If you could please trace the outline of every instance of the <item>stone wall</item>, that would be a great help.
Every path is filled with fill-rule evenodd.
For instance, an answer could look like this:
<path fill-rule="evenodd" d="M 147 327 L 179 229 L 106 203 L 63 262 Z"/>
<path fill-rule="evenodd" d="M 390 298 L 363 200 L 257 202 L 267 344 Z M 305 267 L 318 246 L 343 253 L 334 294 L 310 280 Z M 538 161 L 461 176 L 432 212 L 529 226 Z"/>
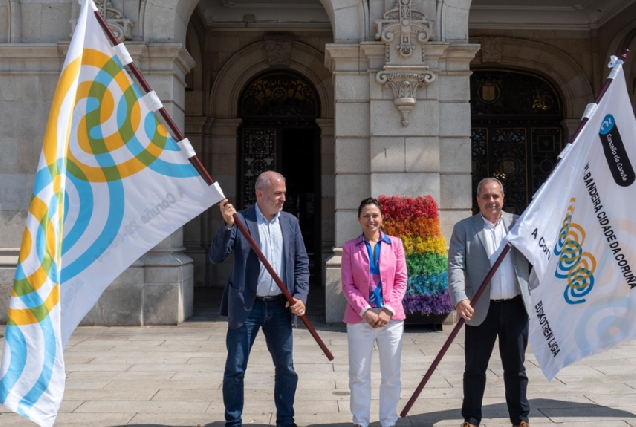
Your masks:
<path fill-rule="evenodd" d="M 415 196 L 431 194 L 439 204 L 442 229 L 447 240 L 456 221 L 469 215 L 471 203 L 470 149 L 469 64 L 480 46 L 467 41 L 467 5 L 460 2 L 443 3 L 449 10 L 436 10 L 436 2 L 403 2 L 403 8 L 410 7 L 409 11 L 392 11 L 395 2 L 370 1 L 369 39 L 354 43 L 327 44 L 326 64 L 334 75 L 335 105 L 335 172 L 336 176 L 335 219 L 335 244 L 337 248 L 360 233 L 357 217 L 357 205 L 365 197 L 382 195 Z M 341 294 L 340 271 L 340 250 L 336 249 L 326 265 L 327 322 L 341 322 L 345 304 Z M 413 17 L 409 23 L 414 30 L 400 33 L 398 13 Z M 403 38 L 417 33 L 424 34 L 419 38 L 412 37 L 407 43 Z"/>
<path fill-rule="evenodd" d="M 598 49 L 596 65 L 597 67 L 598 84 L 602 84 L 602 80 L 608 75 L 609 70 L 606 66 L 611 55 L 619 55 L 625 48 L 630 49 L 630 53 L 624 66 L 628 89 L 635 112 L 636 110 L 636 4 L 632 4 L 615 16 L 604 25 L 597 30 Z"/>
<path fill-rule="evenodd" d="M 0 164 L 0 236 L 0 321 L 6 321 L 6 308 L 13 284 L 13 278 L 37 166 L 50 107 L 70 38 L 72 17 L 77 15 L 78 9 L 73 2 L 11 2 L 11 20 L 1 22 L 7 38 L 14 43 L 0 43 Z M 159 244 L 116 279 L 85 319 L 84 324 L 116 325 L 121 324 L 178 324 L 192 314 L 192 260 L 182 252 L 183 230 L 179 230 Z M 195 63 L 180 43 L 149 43 L 128 41 L 127 46 L 135 61 L 178 125 L 183 125 L 185 114 L 185 76 Z M 129 6 L 133 3 L 117 4 L 121 7 Z M 14 16 L 19 7 L 20 13 Z"/>

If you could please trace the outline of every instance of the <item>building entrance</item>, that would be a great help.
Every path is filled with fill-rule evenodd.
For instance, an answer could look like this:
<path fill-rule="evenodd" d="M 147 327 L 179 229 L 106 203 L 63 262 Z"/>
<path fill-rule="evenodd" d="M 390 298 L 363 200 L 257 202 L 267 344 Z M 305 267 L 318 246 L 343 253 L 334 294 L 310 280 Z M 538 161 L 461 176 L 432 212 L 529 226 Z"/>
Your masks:
<path fill-rule="evenodd" d="M 239 190 L 239 208 L 245 208 L 255 204 L 254 184 L 258 175 L 267 170 L 277 171 L 286 177 L 287 197 L 284 209 L 298 218 L 305 245 L 309 256 L 311 273 L 314 283 L 320 283 L 320 256 L 321 252 L 320 225 L 320 131 L 315 123 L 319 110 L 318 96 L 312 85 L 302 76 L 286 70 L 284 71 L 270 71 L 255 78 L 247 85 L 241 97 L 239 107 L 243 124 L 240 130 L 238 176 Z"/>
<path fill-rule="evenodd" d="M 563 144 L 561 122 L 563 118 L 561 99 L 551 83 L 540 77 L 522 73 L 497 70 L 476 70 L 471 77 L 471 124 L 473 203 L 473 213 L 478 212 L 475 193 L 477 183 L 485 177 L 494 176 L 504 184 L 505 198 L 504 211 L 520 214 L 526 208 L 535 193 L 547 178 L 555 165 Z"/>

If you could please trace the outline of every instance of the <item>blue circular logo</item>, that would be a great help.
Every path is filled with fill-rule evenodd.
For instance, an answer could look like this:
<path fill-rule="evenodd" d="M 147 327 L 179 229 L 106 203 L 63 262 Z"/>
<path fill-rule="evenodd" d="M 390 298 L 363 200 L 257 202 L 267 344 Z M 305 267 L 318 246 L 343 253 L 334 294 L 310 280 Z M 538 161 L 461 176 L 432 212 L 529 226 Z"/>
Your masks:
<path fill-rule="evenodd" d="M 614 117 L 610 114 L 609 114 L 605 116 L 601 125 L 600 132 L 598 132 L 602 135 L 605 135 L 609 133 L 614 126 L 615 125 L 615 121 Z"/>

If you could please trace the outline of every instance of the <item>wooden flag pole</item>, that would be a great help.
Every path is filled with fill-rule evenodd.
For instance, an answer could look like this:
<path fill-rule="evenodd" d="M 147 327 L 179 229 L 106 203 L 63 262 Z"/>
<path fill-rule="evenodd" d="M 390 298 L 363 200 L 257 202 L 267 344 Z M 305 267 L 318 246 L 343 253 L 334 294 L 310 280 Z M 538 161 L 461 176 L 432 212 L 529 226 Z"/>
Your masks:
<path fill-rule="evenodd" d="M 451 332 L 445 343 L 404 408 L 400 414 L 403 419 L 406 416 L 435 370 L 461 328 L 466 321 L 461 317 Z M 511 248 L 511 244 L 509 242 L 504 248 L 485 278 L 471 302 L 471 307 L 474 308 L 485 289 L 499 267 L 504 258 Z M 594 101 L 594 104 L 598 104 L 606 93 L 614 78 L 609 77 Z M 569 143 L 573 143 L 576 139 L 589 120 L 589 117 L 586 113 L 579 126 L 571 138 Z M 630 50 L 626 48 L 618 58 L 624 63 Z"/>
<path fill-rule="evenodd" d="M 233 216 L 235 222 L 241 232 L 248 241 L 250 245 L 258 257 L 272 277 L 291 306 L 296 302 L 285 285 L 273 269 L 268 261 L 258 247 L 245 227 L 239 219 L 236 213 Z M 334 359 L 333 355 L 323 342 L 314 328 L 311 324 L 306 315 L 300 316 L 300 318 L 316 341 L 326 356 L 330 361 Z"/>
<path fill-rule="evenodd" d="M 273 269 L 241 221 L 236 213 L 233 216 L 235 223 L 250 246 L 275 281 L 278 286 L 291 306 L 296 302 L 289 292 L 285 285 Z M 306 316 L 306 315 L 299 316 L 326 356 L 330 360 L 334 359 L 332 354 L 321 339 L 316 331 Z M 210 175 L 196 155 L 192 155 L 189 160 L 207 184 L 211 186 L 214 182 Z M 158 111 L 164 119 L 166 123 L 180 142 L 186 139 L 163 106 Z M 121 44 L 112 31 L 99 11 L 95 11 L 94 13 L 100 25 L 113 45 L 116 46 Z M 134 62 L 131 62 L 128 67 L 146 93 L 152 92 L 151 88 Z"/>
<path fill-rule="evenodd" d="M 461 317 L 460 318 L 447 339 L 445 343 L 416 389 L 404 408 L 400 414 L 403 419 L 406 416 L 435 370 L 456 336 L 465 322 L 465 318 Z M 497 270 L 499 266 L 511 248 L 511 244 L 507 244 L 504 248 L 487 275 L 472 300 L 470 304 L 474 308 L 485 289 Z"/>

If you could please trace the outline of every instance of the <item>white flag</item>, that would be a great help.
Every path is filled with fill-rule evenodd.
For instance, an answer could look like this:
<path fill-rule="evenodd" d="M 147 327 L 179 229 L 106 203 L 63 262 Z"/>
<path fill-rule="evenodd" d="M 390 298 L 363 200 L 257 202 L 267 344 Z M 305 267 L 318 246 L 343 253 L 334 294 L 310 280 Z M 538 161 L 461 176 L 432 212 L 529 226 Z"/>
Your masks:
<path fill-rule="evenodd" d="M 614 71 L 615 79 L 570 150 L 541 188 L 508 236 L 508 240 L 522 252 L 532 264 L 539 286 L 531 292 L 533 311 L 530 315 L 530 343 L 544 374 L 550 380 L 564 367 L 580 359 L 636 338 L 636 207 L 635 167 L 636 163 L 636 123 L 620 63 Z"/>
<path fill-rule="evenodd" d="M 171 137 L 126 72 L 96 19 L 92 0 L 82 0 L 82 8 L 53 100 L 23 237 L 10 305 L 1 368 L 0 401 L 8 408 L 44 427 L 53 425 L 62 399 L 65 383 L 63 352 L 72 332 L 109 284 L 138 258 L 194 217 L 224 197 L 218 185 L 208 186 L 189 162 L 185 153 Z"/>

